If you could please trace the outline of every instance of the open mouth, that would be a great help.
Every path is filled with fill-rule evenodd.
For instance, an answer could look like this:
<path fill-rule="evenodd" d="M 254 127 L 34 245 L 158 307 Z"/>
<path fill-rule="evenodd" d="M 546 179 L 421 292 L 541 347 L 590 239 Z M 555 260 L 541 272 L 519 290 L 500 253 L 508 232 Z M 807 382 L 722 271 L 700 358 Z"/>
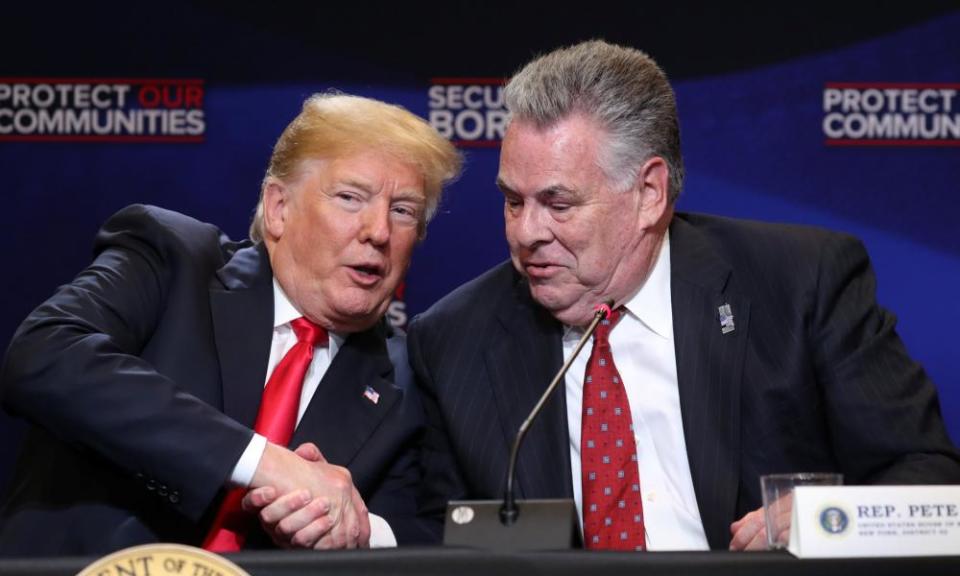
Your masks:
<path fill-rule="evenodd" d="M 380 281 L 383 275 L 383 271 L 381 267 L 374 265 L 355 265 L 349 267 L 353 277 L 356 282 L 362 285 L 369 285 L 374 284 Z"/>

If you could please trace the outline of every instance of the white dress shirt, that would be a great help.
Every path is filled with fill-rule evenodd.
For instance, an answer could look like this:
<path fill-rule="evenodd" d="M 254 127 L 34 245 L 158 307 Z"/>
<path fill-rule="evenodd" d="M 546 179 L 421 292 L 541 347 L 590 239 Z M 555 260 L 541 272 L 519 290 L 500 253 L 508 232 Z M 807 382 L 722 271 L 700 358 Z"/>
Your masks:
<path fill-rule="evenodd" d="M 647 546 L 649 550 L 709 550 L 695 495 L 686 450 L 680 406 L 672 320 L 669 234 L 667 234 L 653 269 L 645 283 L 625 305 L 627 312 L 611 332 L 610 342 L 615 364 L 624 383 L 630 407 L 635 434 Z M 574 497 L 582 528 L 582 487 L 580 449 L 583 381 L 592 343 L 588 344 L 572 365 L 565 378 L 566 398 Z M 567 328 L 563 338 L 564 361 L 570 357 L 584 330 Z"/>
<path fill-rule="evenodd" d="M 287 353 L 298 341 L 291 322 L 303 316 L 291 303 L 274 277 L 273 281 L 274 295 L 274 327 L 265 386 L 276 367 Z M 330 331 L 328 346 L 314 348 L 314 354 L 303 381 L 298 411 L 297 420 L 298 425 L 323 377 L 344 341 L 344 337 Z M 255 433 L 236 465 L 231 476 L 230 483 L 242 487 L 248 487 L 252 480 L 267 443 L 267 439 L 263 436 Z M 371 528 L 370 547 L 396 547 L 396 540 L 392 530 L 384 519 L 371 513 L 369 517 Z"/>

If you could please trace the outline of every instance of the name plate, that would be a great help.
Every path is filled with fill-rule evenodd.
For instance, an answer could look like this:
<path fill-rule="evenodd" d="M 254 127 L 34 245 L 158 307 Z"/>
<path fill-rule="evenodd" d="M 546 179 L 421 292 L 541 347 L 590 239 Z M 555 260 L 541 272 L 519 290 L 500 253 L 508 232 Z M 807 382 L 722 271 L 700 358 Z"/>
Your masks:
<path fill-rule="evenodd" d="M 800 558 L 927 556 L 960 555 L 960 486 L 802 486 L 795 488 L 788 551 Z"/>

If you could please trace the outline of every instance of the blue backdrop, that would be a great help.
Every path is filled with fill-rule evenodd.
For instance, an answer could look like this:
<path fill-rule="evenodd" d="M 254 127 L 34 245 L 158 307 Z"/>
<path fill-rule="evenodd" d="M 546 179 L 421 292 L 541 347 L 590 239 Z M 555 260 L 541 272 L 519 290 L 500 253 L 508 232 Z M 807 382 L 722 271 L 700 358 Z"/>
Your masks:
<path fill-rule="evenodd" d="M 133 15 L 127 5 L 65 8 L 57 19 L 28 7 L 8 8 L 8 21 L 21 23 L 0 41 L 0 85 L 29 82 L 75 83 L 85 78 L 191 78 L 203 81 L 203 142 L 128 142 L 26 141 L 4 138 L 3 129 L 14 124 L 1 110 L 17 108 L 0 97 L 0 170 L 5 209 L 0 214 L 0 234 L 7 249 L 0 317 L 0 343 L 3 347 L 26 314 L 89 261 L 92 238 L 101 222 L 120 207 L 135 202 L 159 204 L 217 224 L 233 237 L 244 237 L 271 145 L 308 95 L 332 87 L 401 104 L 424 117 L 436 112 L 429 95 L 432 86 L 491 86 L 489 79 L 507 76 L 534 53 L 585 38 L 602 37 L 648 50 L 668 70 L 677 92 L 688 177 L 679 208 L 766 220 L 812 224 L 852 233 L 865 241 L 877 270 L 879 301 L 899 315 L 899 334 L 939 387 L 946 423 L 955 442 L 960 441 L 960 355 L 951 329 L 960 324 L 960 241 L 957 236 L 960 170 L 960 137 L 876 145 L 832 146 L 825 143 L 823 96 L 829 84 L 960 89 L 960 11 L 938 3 L 917 5 L 906 15 L 899 3 L 875 3 L 870 10 L 817 6 L 709 8 L 683 3 L 679 7 L 629 8 L 602 1 L 591 14 L 545 20 L 548 8 L 465 2 L 428 3 L 413 14 L 390 4 L 362 3 L 332 11 L 300 4 L 274 9 L 174 3 L 156 11 Z M 455 287 L 506 257 L 501 198 L 493 184 L 499 160 L 495 137 L 465 146 L 466 173 L 449 191 L 423 245 L 417 249 L 403 298 L 410 317 Z M 7 475 L 21 426 L 6 417 L 0 419 L 0 484 Z M 960 99 L 937 113 L 960 120 Z M 494 119 L 496 106 L 483 105 L 477 113 Z M 460 137 L 476 126 L 465 122 Z"/>

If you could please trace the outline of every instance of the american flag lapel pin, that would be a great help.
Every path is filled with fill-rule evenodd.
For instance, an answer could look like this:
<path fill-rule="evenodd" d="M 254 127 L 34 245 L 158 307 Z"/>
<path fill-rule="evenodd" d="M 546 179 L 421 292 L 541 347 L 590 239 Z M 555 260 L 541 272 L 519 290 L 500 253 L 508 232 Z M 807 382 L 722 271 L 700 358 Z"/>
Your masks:
<path fill-rule="evenodd" d="M 376 405 L 379 401 L 380 396 L 378 392 L 368 384 L 365 388 L 363 395 L 367 400 Z"/>
<path fill-rule="evenodd" d="M 735 330 L 734 317 L 731 306 L 727 303 L 725 303 L 718 307 L 718 315 L 722 334 L 727 334 Z"/>

